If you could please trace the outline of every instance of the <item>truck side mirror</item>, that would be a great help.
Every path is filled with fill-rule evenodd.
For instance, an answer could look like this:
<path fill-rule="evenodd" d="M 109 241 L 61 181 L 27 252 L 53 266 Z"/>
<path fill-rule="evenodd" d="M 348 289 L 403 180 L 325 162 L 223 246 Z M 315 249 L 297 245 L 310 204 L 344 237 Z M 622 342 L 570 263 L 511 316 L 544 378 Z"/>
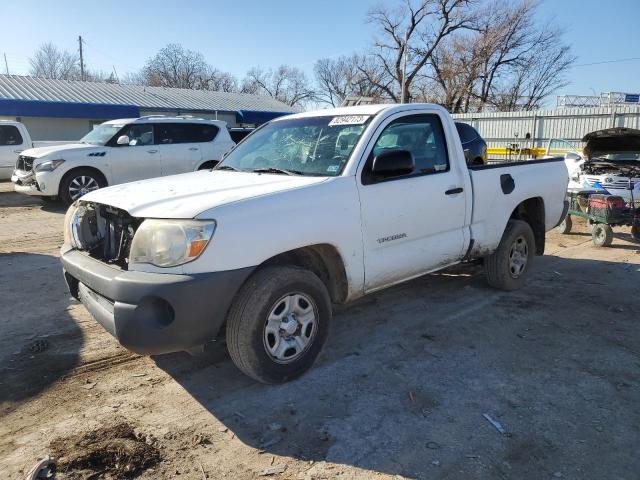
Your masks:
<path fill-rule="evenodd" d="M 392 177 L 406 175 L 413 173 L 415 166 L 415 162 L 412 154 L 410 151 L 402 149 L 395 149 L 382 152 L 375 157 L 374 156 L 372 167 L 372 174 L 377 177 Z"/>
<path fill-rule="evenodd" d="M 130 140 L 129 136 L 125 135 L 121 135 L 117 140 L 117 145 L 129 145 L 130 141 Z"/>
<path fill-rule="evenodd" d="M 568 160 L 578 161 L 582 159 L 581 155 L 576 152 L 570 152 L 572 151 L 565 153 L 565 159 Z"/>

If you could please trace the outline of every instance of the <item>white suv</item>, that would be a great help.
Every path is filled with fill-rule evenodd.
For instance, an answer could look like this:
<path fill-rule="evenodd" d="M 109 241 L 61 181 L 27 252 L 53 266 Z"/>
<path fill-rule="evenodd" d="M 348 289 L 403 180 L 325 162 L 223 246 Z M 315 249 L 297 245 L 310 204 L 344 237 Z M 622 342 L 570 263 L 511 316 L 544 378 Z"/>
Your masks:
<path fill-rule="evenodd" d="M 18 158 L 12 180 L 17 192 L 45 197 L 58 197 L 68 205 L 90 191 L 110 185 L 210 168 L 216 165 L 225 153 L 235 145 L 228 132 L 226 122 L 182 117 L 147 116 L 136 119 L 124 119 L 108 121 L 96 127 L 77 143 L 24 150 Z"/>

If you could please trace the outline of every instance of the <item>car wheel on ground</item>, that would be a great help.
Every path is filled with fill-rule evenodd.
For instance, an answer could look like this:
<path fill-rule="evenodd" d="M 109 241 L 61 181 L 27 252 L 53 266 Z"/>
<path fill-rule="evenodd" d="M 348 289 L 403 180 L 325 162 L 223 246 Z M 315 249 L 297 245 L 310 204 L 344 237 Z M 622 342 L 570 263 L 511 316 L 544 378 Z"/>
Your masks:
<path fill-rule="evenodd" d="M 511 291 L 521 287 L 529 273 L 535 256 L 535 240 L 533 232 L 529 224 L 524 221 L 511 219 L 508 223 L 499 245 L 495 252 L 487 256 L 484 261 L 486 275 L 489 285 L 495 288 Z"/>
<path fill-rule="evenodd" d="M 605 247 L 610 246 L 613 240 L 613 232 L 612 228 L 608 225 L 604 224 L 595 224 L 592 230 L 592 241 L 595 247 Z"/>
<path fill-rule="evenodd" d="M 560 234 L 567 234 L 571 232 L 572 226 L 572 220 L 570 215 L 567 215 L 561 223 L 556 227 Z"/>
<path fill-rule="evenodd" d="M 66 173 L 60 184 L 59 197 L 65 205 L 69 205 L 82 196 L 89 192 L 100 188 L 104 188 L 107 184 L 103 176 L 92 169 L 86 168 L 79 168 Z"/>
<path fill-rule="evenodd" d="M 226 330 L 226 341 L 231 358 L 242 372 L 261 382 L 271 384 L 284 382 L 300 376 L 310 368 L 319 354 L 328 334 L 332 315 L 330 298 L 327 289 L 321 280 L 310 271 L 290 266 L 274 266 L 264 268 L 255 273 L 240 290 L 229 312 Z"/>

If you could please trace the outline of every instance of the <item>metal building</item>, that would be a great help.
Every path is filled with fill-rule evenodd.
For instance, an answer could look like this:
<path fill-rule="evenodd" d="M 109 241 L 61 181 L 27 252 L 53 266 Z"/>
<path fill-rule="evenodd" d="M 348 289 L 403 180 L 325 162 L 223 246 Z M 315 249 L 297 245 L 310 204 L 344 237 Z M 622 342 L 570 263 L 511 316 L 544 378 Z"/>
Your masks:
<path fill-rule="evenodd" d="M 475 127 L 490 147 L 504 147 L 510 144 L 518 144 L 522 147 L 545 147 L 548 141 L 554 139 L 563 139 L 569 141 L 576 149 L 581 147 L 581 140 L 585 134 L 597 130 L 614 127 L 623 127 L 640 129 L 640 106 L 623 106 L 613 105 L 608 107 L 588 108 L 563 108 L 552 110 L 542 110 L 526 112 L 497 112 L 454 114 L 455 121 L 462 121 Z M 531 139 L 525 139 L 528 133 Z"/>
<path fill-rule="evenodd" d="M 296 109 L 270 97 L 248 94 L 171 88 L 124 85 L 113 83 L 55 80 L 13 75 L 0 75 L 0 119 L 18 120 L 25 124 L 34 140 L 77 140 L 98 124 L 111 119 L 136 117 L 155 114 L 187 115 L 224 120 L 231 127 L 243 125 L 257 125 L 276 117 L 295 112 Z"/>

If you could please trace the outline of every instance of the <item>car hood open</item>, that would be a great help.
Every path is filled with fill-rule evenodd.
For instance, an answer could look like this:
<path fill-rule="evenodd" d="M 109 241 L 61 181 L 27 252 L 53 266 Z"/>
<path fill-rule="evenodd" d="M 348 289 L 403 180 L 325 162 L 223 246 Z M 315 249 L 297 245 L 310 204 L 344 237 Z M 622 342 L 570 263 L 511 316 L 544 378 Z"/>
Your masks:
<path fill-rule="evenodd" d="M 610 128 L 589 133 L 583 137 L 582 141 L 585 142 L 584 152 L 588 158 L 592 158 L 600 154 L 628 152 L 640 152 L 640 130 L 627 128 Z"/>
<path fill-rule="evenodd" d="M 215 207 L 260 196 L 303 187 L 326 181 L 328 177 L 294 176 L 274 174 L 209 170 L 201 171 L 128 183 L 94 191 L 84 196 L 81 200 L 110 205 L 126 211 L 134 217 L 151 218 L 193 218 L 205 211 Z"/>

